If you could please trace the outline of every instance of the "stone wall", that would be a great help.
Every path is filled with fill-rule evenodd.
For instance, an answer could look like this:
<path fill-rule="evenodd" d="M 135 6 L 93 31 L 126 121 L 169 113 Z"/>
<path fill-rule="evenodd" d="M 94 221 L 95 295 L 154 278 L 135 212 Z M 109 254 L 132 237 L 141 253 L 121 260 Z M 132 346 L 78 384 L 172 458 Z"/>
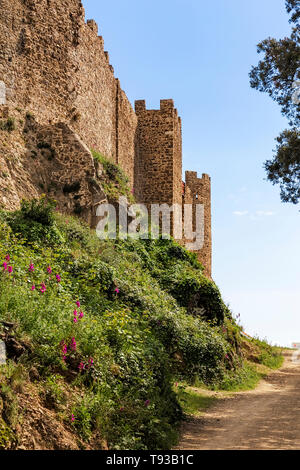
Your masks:
<path fill-rule="evenodd" d="M 61 212 L 68 214 L 76 213 L 91 224 L 98 205 L 107 200 L 100 183 L 102 169 L 100 164 L 96 166 L 91 152 L 74 131 L 66 123 L 40 124 L 32 117 L 7 106 L 0 106 L 0 123 L 8 119 L 14 119 L 14 129 L 9 131 L 0 128 L 0 206 L 12 210 L 18 209 L 22 198 L 30 199 L 45 193 L 55 199 Z"/>
<path fill-rule="evenodd" d="M 204 207 L 204 245 L 202 249 L 197 252 L 199 261 L 204 265 L 206 275 L 211 278 L 212 274 L 212 247 L 211 224 L 211 180 L 208 174 L 203 174 L 202 178 L 198 178 L 197 172 L 186 171 L 185 176 L 185 183 L 184 204 L 193 204 L 193 221 L 194 225 L 193 229 L 195 230 L 195 209 L 197 204 L 202 204 Z"/>
<path fill-rule="evenodd" d="M 120 165 L 128 176 L 138 201 L 147 204 L 162 204 L 203 203 L 205 207 L 205 244 L 198 257 L 206 267 L 207 274 L 211 276 L 211 247 L 210 178 L 205 174 L 200 180 L 195 172 L 187 172 L 184 196 L 182 186 L 182 145 L 181 122 L 172 100 L 161 100 L 160 110 L 147 110 L 145 101 L 137 101 L 134 110 L 115 75 L 102 37 L 98 35 L 98 26 L 94 20 L 85 21 L 85 13 L 81 0 L 0 0 L 0 106 L 24 117 L 29 111 L 33 117 L 27 122 L 28 132 L 21 131 L 4 136 L 0 165 L 4 168 L 3 174 L 11 173 L 11 188 L 0 181 L 0 200 L 9 209 L 16 208 L 21 196 L 35 196 L 41 193 L 40 187 L 46 187 L 48 192 L 55 196 L 55 186 L 58 186 L 59 205 L 67 212 L 75 210 L 89 220 L 103 195 L 98 185 L 94 165 L 89 149 L 93 148 Z M 73 189 L 70 193 L 60 191 L 62 187 Z M 45 148 L 38 146 L 45 143 Z"/>
<path fill-rule="evenodd" d="M 32 112 L 41 123 L 67 122 L 86 144 L 89 148 L 93 148 L 122 165 L 133 183 L 135 148 L 135 138 L 137 121 L 134 111 L 114 74 L 113 68 L 109 62 L 109 55 L 104 49 L 103 37 L 98 36 L 98 27 L 94 20 L 89 20 L 85 24 L 85 13 L 80 0 L 0 0 L 0 80 L 6 84 L 8 103 Z"/>
<path fill-rule="evenodd" d="M 181 142 L 181 125 L 173 100 L 161 100 L 159 110 L 147 110 L 145 101 L 142 100 L 135 103 L 135 109 L 138 119 L 137 141 L 138 143 L 138 160 L 136 172 L 138 184 L 137 189 L 138 199 L 147 204 L 160 204 L 165 203 L 169 204 L 178 203 L 182 204 L 182 165 Z"/>

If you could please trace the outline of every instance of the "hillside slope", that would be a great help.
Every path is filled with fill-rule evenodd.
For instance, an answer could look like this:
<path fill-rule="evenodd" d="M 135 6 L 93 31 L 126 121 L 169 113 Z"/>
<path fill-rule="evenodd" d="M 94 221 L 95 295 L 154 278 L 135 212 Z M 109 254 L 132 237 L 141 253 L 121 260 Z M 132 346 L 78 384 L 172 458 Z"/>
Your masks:
<path fill-rule="evenodd" d="M 0 213 L 0 337 L 6 343 L 8 362 L 0 367 L 0 448 L 51 449 L 157 449 L 170 448 L 177 440 L 177 426 L 183 416 L 176 387 L 178 381 L 189 383 L 200 382 L 212 388 L 242 385 L 247 379 L 260 377 L 246 359 L 272 366 L 278 365 L 279 352 L 264 343 L 247 341 L 240 336 L 240 330 L 223 301 L 216 285 L 202 274 L 203 269 L 194 256 L 171 240 L 99 240 L 94 232 L 79 219 L 59 214 L 54 208 L 54 203 L 43 198 L 23 203 L 20 211 Z"/>

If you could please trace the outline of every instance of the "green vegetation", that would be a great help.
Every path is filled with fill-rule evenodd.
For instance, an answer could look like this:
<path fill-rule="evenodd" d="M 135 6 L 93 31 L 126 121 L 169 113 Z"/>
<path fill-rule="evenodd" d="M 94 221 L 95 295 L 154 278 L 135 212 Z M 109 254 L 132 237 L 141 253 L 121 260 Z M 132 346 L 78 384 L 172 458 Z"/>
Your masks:
<path fill-rule="evenodd" d="M 257 47 L 258 53 L 263 55 L 257 66 L 253 67 L 250 73 L 250 81 L 251 87 L 269 95 L 281 108 L 282 115 L 287 118 L 289 127 L 280 133 L 276 140 L 277 144 L 272 159 L 268 159 L 264 164 L 268 179 L 274 184 L 278 184 L 280 188 L 280 194 L 282 202 L 289 202 L 297 205 L 300 200 L 300 95 L 300 7 L 299 0 L 285 0 L 285 5 L 292 27 L 290 35 L 278 40 L 270 37 L 260 42 Z"/>
<path fill-rule="evenodd" d="M 198 381 L 211 388 L 228 386 L 228 380 L 243 382 L 250 373 L 242 359 L 242 340 L 239 327 L 224 304 L 217 286 L 204 277 L 201 266 L 193 255 L 171 240 L 114 240 L 102 241 L 83 223 L 74 217 L 64 217 L 55 211 L 55 201 L 39 200 L 23 201 L 21 209 L 13 213 L 0 212 L 0 260 L 2 265 L 0 275 L 0 333 L 7 341 L 9 362 L 7 366 L 0 366 L 1 384 L 0 396 L 4 404 L 2 415 L 5 425 L 0 424 L 0 446 L 7 447 L 11 431 L 16 437 L 18 425 L 22 420 L 22 408 L 19 403 L 22 387 L 31 380 L 46 406 L 55 410 L 58 419 L 85 443 L 97 436 L 106 441 L 110 449 L 157 449 L 170 448 L 176 441 L 178 424 L 182 418 L 182 404 L 185 411 L 209 404 L 188 392 L 174 390 L 174 383 L 183 381 L 192 384 Z M 270 363 L 275 353 L 273 349 L 256 343 L 255 347 L 262 363 Z"/>
<path fill-rule="evenodd" d="M 11 132 L 16 129 L 15 119 L 12 117 L 10 117 L 5 120 L 1 120 L 0 123 L 0 130 L 4 131 Z"/>
<path fill-rule="evenodd" d="M 101 178 L 101 184 L 103 188 L 105 193 L 108 197 L 111 202 L 118 202 L 120 196 L 126 196 L 129 203 L 134 203 L 134 198 L 132 193 L 129 187 L 129 182 L 128 178 L 121 168 L 113 162 L 96 151 L 92 150 L 92 154 L 96 164 L 101 164 L 103 168 L 103 172 Z"/>
<path fill-rule="evenodd" d="M 198 391 L 182 385 L 178 385 L 177 397 L 180 404 L 184 412 L 189 415 L 194 415 L 200 412 L 205 410 L 215 403 L 216 399 L 215 397 L 208 396 L 203 394 Z"/>

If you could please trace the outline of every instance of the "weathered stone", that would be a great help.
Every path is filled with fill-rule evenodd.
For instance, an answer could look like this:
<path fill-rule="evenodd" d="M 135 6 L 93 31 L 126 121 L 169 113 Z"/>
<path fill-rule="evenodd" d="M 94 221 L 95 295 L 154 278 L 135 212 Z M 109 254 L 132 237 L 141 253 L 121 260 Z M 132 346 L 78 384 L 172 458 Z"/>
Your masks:
<path fill-rule="evenodd" d="M 94 20 L 85 21 L 85 13 L 80 0 L 0 0 L 0 118 L 8 118 L 8 110 L 21 109 L 34 114 L 33 129 L 28 124 L 24 130 L 32 140 L 31 148 L 27 144 L 27 164 L 22 156 L 20 148 L 16 148 L 4 158 L 5 152 L 0 157 L 0 204 L 9 209 L 16 208 L 22 196 L 36 196 L 41 192 L 37 187 L 60 186 L 70 186 L 80 179 L 80 186 L 74 194 L 76 202 L 65 194 L 58 196 L 59 207 L 68 212 L 76 211 L 91 223 L 97 206 L 105 197 L 101 189 L 90 181 L 97 179 L 97 172 L 89 149 L 95 149 L 121 166 L 128 176 L 138 201 L 144 203 L 193 204 L 194 208 L 200 203 L 204 205 L 205 219 L 205 240 L 203 248 L 198 254 L 206 269 L 206 275 L 211 276 L 211 243 L 210 178 L 206 175 L 199 179 L 195 172 L 188 172 L 184 192 L 182 185 L 182 146 L 181 121 L 174 106 L 173 100 L 161 100 L 160 110 L 147 110 L 145 101 L 137 101 L 134 110 L 114 73 L 114 69 L 109 62 L 109 54 L 104 49 L 103 37 L 98 36 L 98 26 Z M 50 148 L 35 148 L 39 141 L 48 143 Z M 37 164 L 31 176 L 32 166 L 28 161 L 35 157 Z M 41 156 L 45 166 L 40 166 Z M 40 132 L 40 137 L 36 134 L 34 128 Z M 7 141 L 2 148 L 7 149 Z"/>

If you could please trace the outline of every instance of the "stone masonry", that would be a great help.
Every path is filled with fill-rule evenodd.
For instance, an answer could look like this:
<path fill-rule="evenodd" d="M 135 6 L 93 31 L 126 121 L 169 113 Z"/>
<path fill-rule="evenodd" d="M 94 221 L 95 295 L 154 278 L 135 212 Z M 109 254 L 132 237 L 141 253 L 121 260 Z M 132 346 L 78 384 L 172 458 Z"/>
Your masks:
<path fill-rule="evenodd" d="M 199 179 L 196 172 L 187 172 L 184 192 L 182 181 L 182 145 L 181 122 L 172 100 L 161 100 L 160 110 L 147 110 L 145 101 L 136 101 L 134 110 L 114 73 L 108 54 L 105 50 L 103 38 L 98 33 L 98 26 L 94 20 L 85 20 L 85 12 L 81 0 L 0 0 L 0 107 L 10 110 L 10 114 L 19 113 L 32 115 L 32 145 L 36 147 L 42 140 L 45 149 L 35 148 L 32 152 L 55 149 L 55 161 L 47 160 L 47 166 L 51 172 L 52 184 L 73 189 L 71 202 L 65 197 L 60 201 L 64 209 L 76 209 L 89 221 L 97 206 L 103 199 L 103 193 L 98 185 L 90 149 L 95 149 L 119 165 L 127 174 L 138 201 L 148 205 L 155 203 L 204 205 L 205 220 L 204 247 L 198 254 L 199 260 L 204 264 L 206 274 L 211 277 L 211 217 L 210 178 L 206 175 Z M 19 164 L 14 167 L 15 174 L 31 162 L 26 156 L 21 157 L 21 142 L 17 150 L 20 154 Z M 14 207 L 22 193 L 22 188 L 12 182 L 12 187 L 17 187 L 18 197 L 11 195 L 13 206 L 1 199 L 7 207 Z M 30 182 L 23 191 L 24 195 L 33 194 L 34 180 L 29 178 Z M 10 165 L 4 152 L 0 155 L 0 166 L 6 169 Z"/>

